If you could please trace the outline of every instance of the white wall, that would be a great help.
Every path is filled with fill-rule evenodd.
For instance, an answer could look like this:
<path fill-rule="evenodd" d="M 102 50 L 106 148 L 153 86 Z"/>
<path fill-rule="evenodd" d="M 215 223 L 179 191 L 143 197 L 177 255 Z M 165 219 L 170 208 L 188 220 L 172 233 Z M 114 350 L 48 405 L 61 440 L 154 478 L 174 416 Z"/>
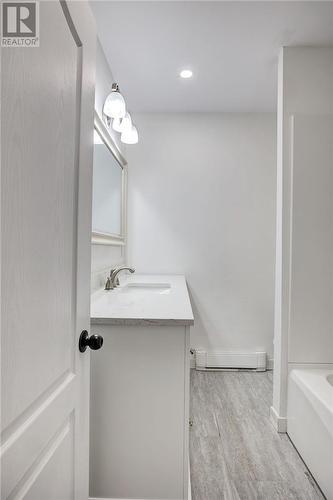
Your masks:
<path fill-rule="evenodd" d="M 292 166 L 291 159 L 292 146 L 291 135 L 291 117 L 299 115 L 325 115 L 333 113 L 333 48 L 289 47 L 281 50 L 279 62 L 278 139 L 277 224 L 276 269 L 275 318 L 274 348 L 274 386 L 273 405 L 275 414 L 282 419 L 286 418 L 288 361 L 288 336 L 290 319 L 291 251 L 291 194 L 292 190 L 291 179 Z"/>
<path fill-rule="evenodd" d="M 140 114 L 135 117 L 140 131 L 140 143 L 128 149 L 129 174 L 128 261 L 141 272 L 156 273 L 185 273 L 188 282 L 195 314 L 195 322 L 191 342 L 192 347 L 210 350 L 245 350 L 264 349 L 272 356 L 274 289 L 276 174 L 276 118 L 274 114 Z"/>
<path fill-rule="evenodd" d="M 124 247 L 105 245 L 94 245 L 92 247 L 91 288 L 94 290 L 104 285 L 106 276 L 112 267 L 123 263 L 126 257 L 126 250 Z M 109 92 L 114 81 L 111 71 L 103 51 L 99 42 L 97 43 L 96 64 L 96 78 L 95 101 L 95 108 L 98 114 L 102 117 L 102 111 L 105 99 Z M 124 154 L 118 133 L 111 131 L 111 134 L 115 142 L 123 154 Z"/>
<path fill-rule="evenodd" d="M 293 119 L 292 144 L 292 223 L 290 307 L 290 315 L 288 341 L 288 363 L 332 363 L 333 368 L 333 115 L 323 116 L 317 114 L 309 116 L 295 115 Z"/>

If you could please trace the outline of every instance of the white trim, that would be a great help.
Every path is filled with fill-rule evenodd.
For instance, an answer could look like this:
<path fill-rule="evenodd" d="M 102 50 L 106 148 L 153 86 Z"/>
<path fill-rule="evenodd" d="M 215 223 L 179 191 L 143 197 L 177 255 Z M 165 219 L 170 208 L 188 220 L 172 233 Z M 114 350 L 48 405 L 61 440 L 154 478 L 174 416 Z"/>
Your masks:
<path fill-rule="evenodd" d="M 122 168 L 128 164 L 125 158 L 111 136 L 108 128 L 104 121 L 101 118 L 95 109 L 94 118 L 94 128 L 96 128 L 104 141 L 112 153 L 115 158 Z"/>
<path fill-rule="evenodd" d="M 270 408 L 270 420 L 273 426 L 277 432 L 282 433 L 286 433 L 287 431 L 287 419 L 288 418 L 279 416 L 274 407 L 272 405 Z"/>
<path fill-rule="evenodd" d="M 267 361 L 267 370 L 274 370 L 274 358 L 268 358 Z"/>
<path fill-rule="evenodd" d="M 192 500 L 191 483 L 190 466 L 190 461 L 188 461 L 188 496 L 187 500 Z"/>
<path fill-rule="evenodd" d="M 195 355 L 190 355 L 190 369 L 195 369 L 196 365 L 195 360 Z"/>
<path fill-rule="evenodd" d="M 266 352 L 262 351 L 250 352 L 232 352 L 212 351 L 208 352 L 201 350 L 195 350 L 195 361 L 197 370 L 231 369 L 252 369 L 258 371 L 266 371 L 267 357 Z"/>
<path fill-rule="evenodd" d="M 329 370 L 333 369 L 333 362 L 331 363 L 315 363 L 311 362 L 305 363 L 293 362 L 289 362 L 288 365 L 288 374 L 289 376 L 291 370 L 295 369 L 322 369 Z"/>
<path fill-rule="evenodd" d="M 190 359 L 189 355 L 190 347 L 190 326 L 185 326 L 184 352 L 185 356 L 184 363 L 184 420 L 185 418 L 184 427 L 183 450 L 183 497 L 185 500 L 188 499 L 189 473 L 189 417 L 190 419 L 189 412 L 190 386 Z"/>
<path fill-rule="evenodd" d="M 92 231 L 92 243 L 94 244 L 118 246 L 126 246 L 127 224 L 127 162 L 110 134 L 107 126 L 100 117 L 95 109 L 94 122 L 94 129 L 97 130 L 102 139 L 118 163 L 122 170 L 122 192 L 121 215 L 121 235 Z"/>
<path fill-rule="evenodd" d="M 107 245 L 120 246 L 124 246 L 125 244 L 124 237 L 116 235 L 108 235 L 105 233 L 92 232 L 92 240 L 91 240 L 93 244 Z"/>

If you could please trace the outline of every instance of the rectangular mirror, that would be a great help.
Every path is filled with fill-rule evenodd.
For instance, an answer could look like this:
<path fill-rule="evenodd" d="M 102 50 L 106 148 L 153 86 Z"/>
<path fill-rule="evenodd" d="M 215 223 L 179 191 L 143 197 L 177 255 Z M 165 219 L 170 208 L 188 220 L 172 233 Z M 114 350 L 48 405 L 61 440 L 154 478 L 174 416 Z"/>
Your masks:
<path fill-rule="evenodd" d="M 92 230 L 92 242 L 100 244 L 119 245 L 125 244 L 126 230 L 125 220 L 126 214 L 126 162 L 112 138 L 107 127 L 95 112 L 94 135 L 93 178 Z"/>

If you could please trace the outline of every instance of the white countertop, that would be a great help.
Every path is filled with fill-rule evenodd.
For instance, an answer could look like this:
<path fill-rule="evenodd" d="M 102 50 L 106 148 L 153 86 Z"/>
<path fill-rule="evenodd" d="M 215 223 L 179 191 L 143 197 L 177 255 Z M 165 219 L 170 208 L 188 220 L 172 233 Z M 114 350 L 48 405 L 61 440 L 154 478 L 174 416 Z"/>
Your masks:
<path fill-rule="evenodd" d="M 93 293 L 91 297 L 91 324 L 144 325 L 150 324 L 159 325 L 193 325 L 194 319 L 184 275 L 145 275 L 133 274 L 121 278 L 121 284 L 116 289 L 107 291 L 99 290 Z"/>

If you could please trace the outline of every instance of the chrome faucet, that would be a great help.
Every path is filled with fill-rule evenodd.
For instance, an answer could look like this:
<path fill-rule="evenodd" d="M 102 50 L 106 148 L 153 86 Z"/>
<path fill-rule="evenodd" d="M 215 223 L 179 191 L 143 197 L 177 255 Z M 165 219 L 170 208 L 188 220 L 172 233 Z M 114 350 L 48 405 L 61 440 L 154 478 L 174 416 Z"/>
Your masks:
<path fill-rule="evenodd" d="M 110 277 L 110 285 L 111 285 L 110 289 L 112 289 L 116 288 L 119 284 L 118 274 L 121 272 L 126 270 L 130 272 L 130 273 L 134 273 L 135 271 L 135 269 L 130 267 L 125 266 L 121 266 L 111 270 Z"/>

